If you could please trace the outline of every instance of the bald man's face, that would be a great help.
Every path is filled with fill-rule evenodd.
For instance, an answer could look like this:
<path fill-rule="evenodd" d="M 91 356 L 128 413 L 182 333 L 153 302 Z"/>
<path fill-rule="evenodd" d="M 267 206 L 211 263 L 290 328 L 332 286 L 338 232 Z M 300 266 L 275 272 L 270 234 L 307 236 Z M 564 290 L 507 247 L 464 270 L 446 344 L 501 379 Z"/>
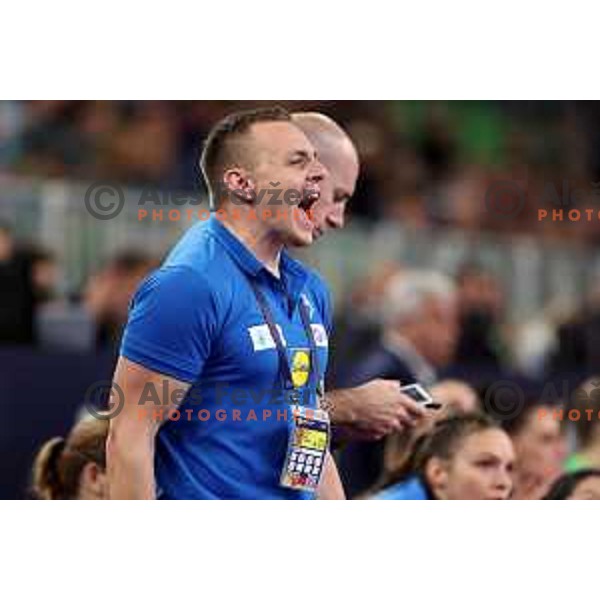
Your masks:
<path fill-rule="evenodd" d="M 315 225 L 314 239 L 317 239 L 332 229 L 338 229 L 343 227 L 345 222 L 345 212 L 347 204 L 354 193 L 359 171 L 358 159 L 355 150 L 348 141 L 329 144 L 320 144 L 318 138 L 313 141 L 321 162 L 326 167 L 326 172 L 321 184 L 321 195 L 319 201 L 314 204 L 311 211 L 313 221 Z"/>

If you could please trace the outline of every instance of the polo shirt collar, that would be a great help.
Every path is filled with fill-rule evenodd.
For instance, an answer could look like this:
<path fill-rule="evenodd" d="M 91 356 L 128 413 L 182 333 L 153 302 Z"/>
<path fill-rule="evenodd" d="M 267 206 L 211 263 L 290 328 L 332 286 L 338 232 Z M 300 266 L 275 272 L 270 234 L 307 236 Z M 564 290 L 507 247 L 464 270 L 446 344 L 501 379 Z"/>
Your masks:
<path fill-rule="evenodd" d="M 245 273 L 255 278 L 264 267 L 264 265 L 237 237 L 214 216 L 211 216 L 208 223 L 208 228 L 222 245 L 224 246 L 228 253 L 241 269 Z"/>
<path fill-rule="evenodd" d="M 277 279 L 265 266 L 248 248 L 245 244 L 241 241 L 226 227 L 215 216 L 211 216 L 208 222 L 209 229 L 226 250 L 231 257 L 245 274 L 255 277 L 262 271 L 271 279 Z M 282 248 L 280 259 L 281 280 L 286 284 L 288 293 L 295 303 L 302 292 L 308 279 L 308 271 L 301 263 L 290 256 L 286 250 Z"/>
<path fill-rule="evenodd" d="M 282 279 L 287 288 L 287 292 L 291 299 L 294 307 L 297 303 L 305 287 L 308 280 L 309 274 L 308 270 L 298 261 L 292 258 L 284 248 L 280 257 L 280 271 L 282 275 Z"/>

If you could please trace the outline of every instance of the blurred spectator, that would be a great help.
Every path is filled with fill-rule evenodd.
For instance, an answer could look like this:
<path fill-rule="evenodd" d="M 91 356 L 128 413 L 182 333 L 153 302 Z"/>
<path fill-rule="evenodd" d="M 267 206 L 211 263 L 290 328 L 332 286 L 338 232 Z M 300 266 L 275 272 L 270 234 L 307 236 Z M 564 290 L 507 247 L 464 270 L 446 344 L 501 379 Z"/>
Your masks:
<path fill-rule="evenodd" d="M 594 282 L 579 311 L 575 312 L 558 327 L 556 349 L 549 359 L 549 370 L 561 372 L 575 372 L 587 377 L 596 372 L 600 372 L 600 284 Z"/>
<path fill-rule="evenodd" d="M 461 365 L 467 365 L 474 364 L 480 366 L 484 363 L 489 367 L 499 368 L 501 363 L 500 325 L 503 317 L 503 301 L 502 292 L 496 279 L 487 271 L 475 266 L 466 266 L 459 273 L 457 277 L 458 291 L 458 306 L 460 314 L 460 333 L 456 350 L 456 362 Z"/>
<path fill-rule="evenodd" d="M 172 115 L 173 108 L 165 102 L 150 101 L 138 103 L 134 106 L 129 117 L 115 133 L 110 149 L 109 168 L 117 179 L 138 184 L 150 183 L 155 184 L 173 184 L 176 177 L 178 156 L 178 135 L 177 124 Z"/>
<path fill-rule="evenodd" d="M 35 459 L 32 477 L 32 491 L 36 498 L 46 500 L 98 500 L 107 498 L 105 471 L 106 467 L 105 448 L 108 431 L 108 421 L 89 417 L 80 421 L 73 427 L 66 440 L 60 437 L 53 438 L 42 446 Z"/>
<path fill-rule="evenodd" d="M 449 416 L 452 414 L 470 414 L 480 411 L 480 401 L 476 390 L 471 386 L 464 382 L 457 380 L 447 379 L 439 382 L 431 387 L 429 391 L 435 400 L 443 405 L 440 414 Z"/>
<path fill-rule="evenodd" d="M 381 332 L 381 304 L 383 291 L 393 277 L 401 271 L 401 266 L 393 262 L 388 262 L 374 267 L 365 277 L 360 279 L 353 287 L 348 299 L 338 312 L 335 323 L 331 345 L 334 350 L 328 365 L 328 380 L 335 388 L 348 378 L 347 370 L 350 365 L 354 365 L 359 356 L 364 352 L 365 348 L 369 348 L 376 344 Z"/>
<path fill-rule="evenodd" d="M 568 411 L 578 411 L 580 418 L 573 421 L 568 421 L 568 425 L 574 429 L 576 438 L 576 450 L 567 459 L 565 465 L 567 472 L 575 472 L 583 469 L 600 468 L 600 388 L 598 388 L 600 378 L 591 378 L 582 385 L 572 396 L 572 401 L 568 407 Z"/>
<path fill-rule="evenodd" d="M 447 365 L 452 359 L 458 333 L 454 285 L 450 280 L 437 272 L 409 271 L 394 276 L 384 289 L 381 311 L 384 328 L 380 340 L 374 348 L 350 367 L 347 379 L 341 382 L 342 387 L 359 385 L 376 378 L 399 380 L 404 385 L 416 382 L 428 385 L 435 383 L 437 370 Z M 384 440 L 376 442 L 357 442 L 349 444 L 341 453 L 338 464 L 347 495 L 351 497 L 365 491 L 375 483 L 382 471 Z"/>
<path fill-rule="evenodd" d="M 452 500 L 465 499 L 508 499 L 511 493 L 514 451 L 510 440 L 502 428 L 487 417 L 478 413 L 452 417 L 436 422 L 432 430 L 416 440 L 406 463 L 395 472 L 389 474 L 381 490 L 372 499 L 389 500 L 434 499 Z"/>
<path fill-rule="evenodd" d="M 560 372 L 567 373 L 582 370 L 587 374 L 591 373 L 594 369 L 594 365 L 590 364 L 590 359 L 587 346 L 586 319 L 585 315 L 581 314 L 576 314 L 562 322 L 558 327 L 556 335 L 557 339 L 555 348 L 551 353 L 548 360 L 548 372 Z"/>
<path fill-rule="evenodd" d="M 37 307 L 55 299 L 58 291 L 59 277 L 59 268 L 55 254 L 51 251 L 40 246 L 33 246 L 29 249 L 29 253 L 31 264 L 31 281 L 33 289 L 35 303 Z"/>
<path fill-rule="evenodd" d="M 441 103 L 431 103 L 424 123 L 423 134 L 418 146 L 427 170 L 427 179 L 434 183 L 444 180 L 454 170 L 456 159 L 456 134 L 452 117 Z"/>
<path fill-rule="evenodd" d="M 72 153 L 69 141 L 69 123 L 73 104 L 66 101 L 38 101 L 24 103 L 25 113 L 24 122 L 18 143 L 20 151 L 15 162 L 18 170 L 27 173 L 49 176 L 63 176 L 73 164 L 76 158 Z"/>
<path fill-rule="evenodd" d="M 448 365 L 453 358 L 458 334 L 457 309 L 454 286 L 450 280 L 439 273 L 427 271 L 406 271 L 393 276 L 385 286 L 380 307 L 383 330 L 379 342 L 351 368 L 345 384 L 356 385 L 377 377 L 401 380 L 403 385 L 419 381 L 427 386 L 436 380 L 436 371 Z"/>
<path fill-rule="evenodd" d="M 484 170 L 478 166 L 471 165 L 462 167 L 454 172 L 450 179 L 446 181 L 444 185 L 440 187 L 440 196 L 436 210 L 444 223 L 471 232 L 476 232 L 482 229 L 487 215 L 487 207 L 485 202 L 486 192 L 486 175 Z"/>
<path fill-rule="evenodd" d="M 79 303 L 75 304 L 62 297 L 59 292 L 59 285 L 60 267 L 53 253 L 40 247 L 32 247 L 30 251 L 32 266 L 32 278 L 35 300 L 35 329 L 37 346 L 48 351 L 62 351 L 85 352 L 93 350 L 95 343 L 95 327 L 92 322 L 91 317 Z"/>
<path fill-rule="evenodd" d="M 400 143 L 390 144 L 386 155 L 386 165 L 388 172 L 382 179 L 381 190 L 384 200 L 380 212 L 380 219 L 388 223 L 396 222 L 402 226 L 419 230 L 428 226 L 429 220 L 425 199 L 426 185 L 432 185 L 433 181 L 426 181 L 424 167 L 419 154 L 404 141 Z"/>
<path fill-rule="evenodd" d="M 4 101 L 0 103 L 0 166 L 9 165 L 15 162 L 15 158 L 19 156 L 23 130 L 24 126 L 24 103 L 15 101 Z"/>
<path fill-rule="evenodd" d="M 130 301 L 135 291 L 141 282 L 157 264 L 155 260 L 144 254 L 134 251 L 123 251 L 110 260 L 105 267 L 88 281 L 84 294 L 84 306 L 96 323 L 97 343 L 99 347 L 116 347 L 120 340 L 122 328 L 126 321 Z"/>
<path fill-rule="evenodd" d="M 83 102 L 74 124 L 77 134 L 77 143 L 79 147 L 79 163 L 76 173 L 79 178 L 105 178 L 110 174 L 109 153 L 114 137 L 118 130 L 120 119 L 119 107 L 112 102 L 106 101 Z"/>
<path fill-rule="evenodd" d="M 350 212 L 354 215 L 373 220 L 380 217 L 383 204 L 385 199 L 382 188 L 389 173 L 388 159 L 389 132 L 371 119 L 359 118 L 350 121 L 345 128 L 356 147 L 361 160 L 361 170 L 354 196 L 349 206 Z"/>
<path fill-rule="evenodd" d="M 18 248 L 11 229 L 7 224 L 0 223 L 0 343 L 9 344 L 31 344 L 34 340 L 34 317 L 35 295 L 32 279 L 32 263 L 30 255 L 22 249 Z"/>
<path fill-rule="evenodd" d="M 563 475 L 554 482 L 549 492 L 543 499 L 548 500 L 600 500 L 600 470 L 596 469 L 586 469 L 572 473 L 568 473 Z"/>
<path fill-rule="evenodd" d="M 562 298 L 554 298 L 539 313 L 514 328 L 511 343 L 510 352 L 514 358 L 514 362 L 520 372 L 531 378 L 539 379 L 543 377 L 548 365 L 549 357 L 555 357 L 558 344 L 557 333 L 560 324 L 567 322 L 573 312 L 571 301 L 566 301 Z M 574 369 L 574 373 L 580 369 Z"/>
<path fill-rule="evenodd" d="M 504 420 L 502 425 L 512 439 L 516 455 L 513 499 L 541 499 L 548 491 L 552 483 L 562 472 L 567 450 L 566 439 L 560 417 L 563 407 L 542 403 L 531 397 L 516 416 Z"/>

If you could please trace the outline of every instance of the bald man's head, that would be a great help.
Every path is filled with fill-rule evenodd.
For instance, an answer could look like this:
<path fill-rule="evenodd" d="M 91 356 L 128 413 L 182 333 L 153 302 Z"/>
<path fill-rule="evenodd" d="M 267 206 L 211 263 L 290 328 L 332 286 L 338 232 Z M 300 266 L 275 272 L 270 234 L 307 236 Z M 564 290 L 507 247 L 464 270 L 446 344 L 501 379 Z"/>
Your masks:
<path fill-rule="evenodd" d="M 359 160 L 357 151 L 351 139 L 337 123 L 327 116 L 319 113 L 293 113 L 292 118 L 293 122 L 302 130 L 316 149 L 322 164 L 326 167 L 328 174 L 321 184 L 321 198 L 312 208 L 312 217 L 316 227 L 316 237 L 320 236 L 328 230 L 343 227 L 344 223 L 344 213 L 347 202 L 354 193 L 359 171 Z"/>

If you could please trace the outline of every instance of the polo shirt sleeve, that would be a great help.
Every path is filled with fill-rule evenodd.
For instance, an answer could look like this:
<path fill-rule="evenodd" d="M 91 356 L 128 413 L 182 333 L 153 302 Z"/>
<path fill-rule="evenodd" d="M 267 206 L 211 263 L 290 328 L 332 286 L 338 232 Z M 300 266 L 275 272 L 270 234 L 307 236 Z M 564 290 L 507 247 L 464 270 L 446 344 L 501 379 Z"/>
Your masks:
<path fill-rule="evenodd" d="M 130 306 L 128 321 L 123 337 L 120 354 L 130 360 L 148 369 L 191 384 L 200 376 L 218 331 L 219 307 L 214 288 L 201 273 L 186 267 L 168 267 L 154 272 L 139 287 Z"/>
<path fill-rule="evenodd" d="M 323 291 L 324 295 L 324 325 L 326 329 L 328 336 L 331 336 L 333 327 L 333 304 L 331 294 L 328 288 L 326 286 Z"/>

